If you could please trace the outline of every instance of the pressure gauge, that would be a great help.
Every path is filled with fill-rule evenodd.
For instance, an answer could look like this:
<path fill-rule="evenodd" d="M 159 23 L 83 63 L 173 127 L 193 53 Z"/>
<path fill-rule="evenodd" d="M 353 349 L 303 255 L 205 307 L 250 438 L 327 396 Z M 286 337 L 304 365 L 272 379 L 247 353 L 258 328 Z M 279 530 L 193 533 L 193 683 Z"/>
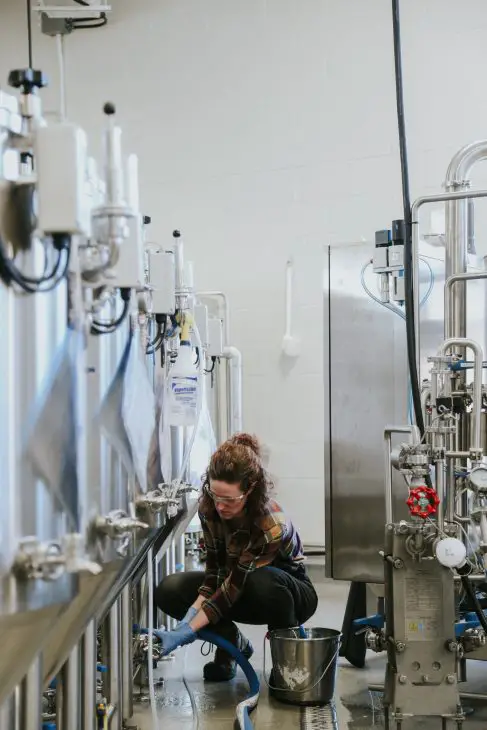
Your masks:
<path fill-rule="evenodd" d="M 483 465 L 477 467 L 472 470 L 469 476 L 469 480 L 473 488 L 478 491 L 487 492 L 487 466 Z"/>

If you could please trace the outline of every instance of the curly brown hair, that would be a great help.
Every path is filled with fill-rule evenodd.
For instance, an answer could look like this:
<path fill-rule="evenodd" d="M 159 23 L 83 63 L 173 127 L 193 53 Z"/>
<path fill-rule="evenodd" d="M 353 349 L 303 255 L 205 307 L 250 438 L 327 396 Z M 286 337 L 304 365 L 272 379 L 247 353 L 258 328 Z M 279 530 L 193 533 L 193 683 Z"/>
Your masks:
<path fill-rule="evenodd" d="M 246 513 L 249 518 L 254 518 L 264 513 L 269 499 L 269 494 L 273 487 L 273 483 L 262 463 L 260 444 L 256 437 L 246 433 L 241 433 L 235 435 L 220 446 L 211 457 L 210 463 L 203 477 L 203 492 L 201 498 L 201 509 L 206 514 L 217 515 L 216 507 L 208 492 L 211 480 L 221 481 L 230 484 L 238 484 L 242 492 L 248 495 L 246 506 Z"/>

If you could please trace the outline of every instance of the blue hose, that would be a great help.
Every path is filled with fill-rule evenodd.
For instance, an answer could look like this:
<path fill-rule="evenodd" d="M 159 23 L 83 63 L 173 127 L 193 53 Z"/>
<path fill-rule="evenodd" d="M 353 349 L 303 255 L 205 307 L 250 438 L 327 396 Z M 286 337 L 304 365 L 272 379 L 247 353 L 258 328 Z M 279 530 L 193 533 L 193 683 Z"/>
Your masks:
<path fill-rule="evenodd" d="M 232 656 L 243 671 L 249 684 L 249 693 L 246 698 L 237 705 L 236 711 L 236 715 L 240 730 L 253 730 L 253 726 L 250 718 L 250 714 L 257 705 L 259 699 L 260 687 L 259 680 L 255 671 L 251 664 L 235 646 L 215 633 L 206 629 L 203 629 L 198 632 L 198 637 L 202 640 L 216 646 Z"/>

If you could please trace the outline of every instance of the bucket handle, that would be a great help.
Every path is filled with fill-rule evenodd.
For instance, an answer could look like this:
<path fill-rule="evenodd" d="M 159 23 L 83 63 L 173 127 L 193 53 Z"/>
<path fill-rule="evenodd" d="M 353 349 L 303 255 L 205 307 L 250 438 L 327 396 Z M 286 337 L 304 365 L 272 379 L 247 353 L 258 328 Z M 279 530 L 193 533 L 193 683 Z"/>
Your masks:
<path fill-rule="evenodd" d="M 270 685 L 269 681 L 266 676 L 266 640 L 270 641 L 269 637 L 269 633 L 265 633 L 263 645 L 263 679 L 268 688 L 274 691 L 291 692 L 298 694 L 303 694 L 309 692 L 319 685 L 334 662 L 337 658 L 339 654 L 341 643 L 341 641 L 338 642 L 338 646 L 336 651 L 327 665 L 325 669 L 317 681 L 310 687 L 299 690 L 294 690 L 275 687 Z"/>

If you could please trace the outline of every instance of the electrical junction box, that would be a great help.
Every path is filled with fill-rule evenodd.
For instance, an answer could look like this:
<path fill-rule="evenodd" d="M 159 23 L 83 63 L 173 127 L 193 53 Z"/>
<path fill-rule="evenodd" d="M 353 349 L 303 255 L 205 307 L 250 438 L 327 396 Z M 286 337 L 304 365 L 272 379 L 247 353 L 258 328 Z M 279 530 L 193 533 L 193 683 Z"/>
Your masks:
<path fill-rule="evenodd" d="M 223 320 L 219 318 L 210 316 L 208 323 L 208 328 L 209 338 L 207 355 L 210 357 L 221 357 L 223 353 Z"/>
<path fill-rule="evenodd" d="M 385 246 L 383 247 L 376 247 L 374 250 L 373 265 L 373 269 L 374 273 L 386 273 L 388 270 L 388 254 L 389 248 Z"/>
<path fill-rule="evenodd" d="M 401 243 L 401 245 L 393 245 L 388 248 L 388 263 L 390 271 L 399 271 L 404 269 L 404 247 Z"/>
<path fill-rule="evenodd" d="M 162 314 L 171 315 L 175 313 L 176 307 L 175 291 L 176 287 L 175 258 L 173 251 L 156 250 L 148 249 L 149 267 L 149 284 L 151 288 L 152 304 L 152 310 L 154 314 Z"/>
<path fill-rule="evenodd" d="M 403 276 L 399 277 L 400 276 L 392 276 L 393 282 L 392 300 L 398 302 L 405 302 L 405 280 Z"/>
<path fill-rule="evenodd" d="M 112 271 L 112 275 L 114 279 L 112 285 L 121 288 L 128 288 L 141 289 L 144 285 L 144 263 L 142 229 L 142 216 L 138 214 L 127 219 L 128 235 L 121 243 L 119 249 L 119 257 L 117 262 Z"/>
<path fill-rule="evenodd" d="M 199 304 L 194 306 L 194 317 L 195 323 L 198 329 L 202 345 L 205 350 L 208 350 L 209 339 L 208 322 L 208 309 L 206 305 Z"/>
<path fill-rule="evenodd" d="M 38 229 L 47 234 L 56 234 L 89 235 L 88 200 L 86 195 L 87 161 L 87 138 L 85 132 L 79 127 L 70 123 L 61 123 L 39 128 L 36 132 L 34 148 L 37 183 Z"/>

